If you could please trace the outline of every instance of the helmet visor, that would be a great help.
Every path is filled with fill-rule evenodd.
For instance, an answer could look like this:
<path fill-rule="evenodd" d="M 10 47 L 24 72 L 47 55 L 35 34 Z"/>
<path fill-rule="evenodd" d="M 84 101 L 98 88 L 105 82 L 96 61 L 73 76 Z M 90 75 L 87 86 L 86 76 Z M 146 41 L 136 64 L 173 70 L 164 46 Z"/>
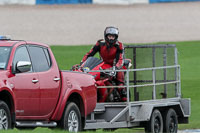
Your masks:
<path fill-rule="evenodd" d="M 118 35 L 119 32 L 118 29 L 114 28 L 107 28 L 106 31 L 106 35 L 110 34 L 113 35 Z"/>

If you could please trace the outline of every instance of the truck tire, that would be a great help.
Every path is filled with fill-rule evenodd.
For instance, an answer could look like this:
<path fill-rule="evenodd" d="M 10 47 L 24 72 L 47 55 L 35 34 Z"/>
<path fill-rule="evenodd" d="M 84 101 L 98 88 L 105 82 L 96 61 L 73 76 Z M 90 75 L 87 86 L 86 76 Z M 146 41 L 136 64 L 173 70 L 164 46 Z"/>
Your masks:
<path fill-rule="evenodd" d="M 152 114 L 151 117 L 150 122 L 149 120 L 146 124 L 145 131 L 147 133 L 162 133 L 163 131 L 163 121 L 162 116 L 159 110 L 157 109 L 155 109 Z"/>
<path fill-rule="evenodd" d="M 78 107 L 74 102 L 71 102 L 67 103 L 66 107 L 62 120 L 61 124 L 63 125 L 64 130 L 68 130 L 70 132 L 75 132 L 82 131 L 81 115 Z"/>
<path fill-rule="evenodd" d="M 6 130 L 11 128 L 11 116 L 10 111 L 6 103 L 5 102 L 0 100 L 0 130 Z"/>
<path fill-rule="evenodd" d="M 164 116 L 164 132 L 169 133 L 177 133 L 178 127 L 178 122 L 177 115 L 174 109 L 170 108 L 164 115 L 163 118 Z"/>

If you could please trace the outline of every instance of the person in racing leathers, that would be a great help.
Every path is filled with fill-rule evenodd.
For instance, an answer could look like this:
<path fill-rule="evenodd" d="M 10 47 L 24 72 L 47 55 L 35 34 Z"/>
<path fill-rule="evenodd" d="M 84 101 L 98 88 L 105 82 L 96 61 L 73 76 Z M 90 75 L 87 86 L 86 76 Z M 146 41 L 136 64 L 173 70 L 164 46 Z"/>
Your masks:
<path fill-rule="evenodd" d="M 102 39 L 97 41 L 96 45 L 94 45 L 92 49 L 84 56 L 81 62 L 81 65 L 88 57 L 93 56 L 94 56 L 98 51 L 100 55 L 105 64 L 108 64 L 112 66 L 113 67 L 114 65 L 117 69 L 121 69 L 123 67 L 124 59 L 123 60 L 124 54 L 123 56 L 124 52 L 123 44 L 119 41 L 118 40 L 119 33 L 118 28 L 111 26 L 110 27 L 106 27 L 104 31 L 104 38 L 105 40 Z M 116 78 L 118 87 L 119 86 L 123 86 L 124 84 L 124 72 L 117 72 Z M 126 89 L 124 88 L 118 88 L 118 91 L 120 95 L 122 101 L 126 101 L 127 100 Z"/>

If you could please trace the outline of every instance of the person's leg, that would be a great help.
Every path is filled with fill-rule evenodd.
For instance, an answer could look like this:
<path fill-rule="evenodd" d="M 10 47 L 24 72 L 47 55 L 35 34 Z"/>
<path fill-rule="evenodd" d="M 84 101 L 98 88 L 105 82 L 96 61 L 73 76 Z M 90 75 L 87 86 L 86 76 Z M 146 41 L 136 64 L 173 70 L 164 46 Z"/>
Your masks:
<path fill-rule="evenodd" d="M 118 84 L 117 82 L 118 86 L 124 86 L 125 85 L 124 82 L 124 72 L 118 72 L 117 75 L 117 80 Z M 122 102 L 123 101 L 127 101 L 127 95 L 126 88 L 122 87 L 118 88 L 118 91 L 121 97 Z"/>

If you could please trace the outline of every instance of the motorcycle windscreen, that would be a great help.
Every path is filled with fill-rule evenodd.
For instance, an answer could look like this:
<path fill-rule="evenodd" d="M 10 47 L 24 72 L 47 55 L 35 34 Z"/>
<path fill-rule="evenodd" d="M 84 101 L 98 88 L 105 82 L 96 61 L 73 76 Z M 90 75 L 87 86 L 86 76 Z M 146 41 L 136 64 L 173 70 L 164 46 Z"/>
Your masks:
<path fill-rule="evenodd" d="M 85 62 L 83 67 L 87 67 L 91 70 L 101 63 L 103 62 L 103 61 L 95 57 L 88 57 L 88 58 Z"/>

